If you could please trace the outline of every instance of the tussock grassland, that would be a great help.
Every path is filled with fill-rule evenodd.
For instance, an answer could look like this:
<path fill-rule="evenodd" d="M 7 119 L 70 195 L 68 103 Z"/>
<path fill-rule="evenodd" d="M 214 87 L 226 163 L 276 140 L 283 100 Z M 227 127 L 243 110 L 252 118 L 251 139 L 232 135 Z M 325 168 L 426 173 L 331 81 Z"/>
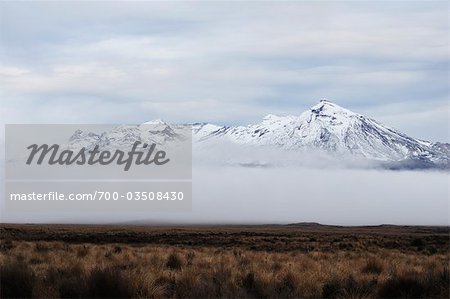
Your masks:
<path fill-rule="evenodd" d="M 177 245 L 106 243 L 74 243 L 58 241 L 32 241 L 3 238 L 0 244 L 0 262 L 1 298 L 13 297 L 56 298 L 264 298 L 403 298 L 449 298 L 449 251 L 439 247 L 432 252 L 428 250 L 418 250 L 417 245 L 426 248 L 426 242 L 412 241 L 411 250 L 404 250 L 372 247 L 368 250 L 342 249 L 335 250 L 285 251 L 253 250 L 235 246 L 191 246 Z M 315 243 L 320 242 L 320 236 L 316 236 Z"/>

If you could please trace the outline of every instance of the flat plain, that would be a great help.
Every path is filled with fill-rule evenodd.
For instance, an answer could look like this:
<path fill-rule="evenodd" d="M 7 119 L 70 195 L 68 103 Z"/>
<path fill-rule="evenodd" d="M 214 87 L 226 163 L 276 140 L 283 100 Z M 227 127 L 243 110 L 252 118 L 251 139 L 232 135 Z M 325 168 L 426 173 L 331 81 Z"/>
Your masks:
<path fill-rule="evenodd" d="M 182 226 L 122 225 L 0 224 L 0 297 L 69 298 L 241 298 L 423 298 L 449 298 L 450 227 L 388 225 L 357 227 L 326 226 L 313 223 L 301 223 L 288 225 L 200 225 Z"/>

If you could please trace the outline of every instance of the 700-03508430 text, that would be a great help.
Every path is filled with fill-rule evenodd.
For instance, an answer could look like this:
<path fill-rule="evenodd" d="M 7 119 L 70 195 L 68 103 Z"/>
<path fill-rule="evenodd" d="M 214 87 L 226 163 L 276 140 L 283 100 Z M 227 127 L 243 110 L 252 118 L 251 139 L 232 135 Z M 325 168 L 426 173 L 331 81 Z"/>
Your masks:
<path fill-rule="evenodd" d="M 184 193 L 180 191 L 156 191 L 142 192 L 138 191 L 122 193 L 118 192 L 101 191 L 97 191 L 90 193 L 69 193 L 69 194 L 51 191 L 46 193 L 38 193 L 34 192 L 28 193 L 11 193 L 9 197 L 11 201 L 75 201 L 108 201 L 110 200 L 115 201 L 119 200 L 138 201 L 182 201 L 184 197 Z"/>

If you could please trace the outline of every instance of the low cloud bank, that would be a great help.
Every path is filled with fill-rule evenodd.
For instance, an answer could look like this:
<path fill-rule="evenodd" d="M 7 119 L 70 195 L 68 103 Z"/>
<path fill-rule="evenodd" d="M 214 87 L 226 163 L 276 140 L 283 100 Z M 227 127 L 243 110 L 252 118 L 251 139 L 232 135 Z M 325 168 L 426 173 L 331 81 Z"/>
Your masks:
<path fill-rule="evenodd" d="M 244 222 L 267 223 L 317 222 L 329 224 L 351 225 L 388 224 L 435 225 L 449 225 L 449 193 L 448 184 L 449 174 L 442 172 L 414 171 L 388 171 L 343 169 L 318 169 L 290 167 L 286 168 L 256 169 L 232 167 L 226 167 L 221 169 L 201 168 L 194 171 L 194 203 L 193 214 L 204 221 L 211 222 Z"/>
<path fill-rule="evenodd" d="M 193 202 L 192 213 L 154 213 L 150 212 L 130 214 L 100 214 L 84 213 L 59 215 L 30 213 L 26 214 L 2 214 L 2 222 L 40 222 L 93 223 L 185 224 L 204 223 L 253 223 L 258 224 L 277 223 L 282 224 L 300 222 L 317 222 L 325 224 L 350 225 L 368 225 L 387 224 L 410 225 L 449 225 L 449 173 L 434 171 L 386 171 L 362 169 L 342 169 L 330 168 L 326 169 L 295 167 L 263 168 L 253 168 L 234 166 L 196 166 L 193 171 Z"/>

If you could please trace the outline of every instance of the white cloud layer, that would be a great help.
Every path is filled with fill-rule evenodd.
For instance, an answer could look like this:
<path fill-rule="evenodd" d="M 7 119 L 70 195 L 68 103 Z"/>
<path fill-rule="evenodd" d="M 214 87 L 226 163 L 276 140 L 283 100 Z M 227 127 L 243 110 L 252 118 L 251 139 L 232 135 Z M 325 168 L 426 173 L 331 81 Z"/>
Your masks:
<path fill-rule="evenodd" d="M 346 169 L 278 168 L 255 168 L 202 166 L 193 168 L 193 197 L 192 212 L 178 213 L 167 213 L 146 212 L 129 214 L 107 213 L 97 214 L 87 211 L 82 213 L 28 213 L 16 214 L 12 213 L 0 215 L 4 221 L 12 222 L 103 223 L 137 222 L 146 223 L 240 223 L 268 224 L 273 223 L 318 222 L 324 224 L 351 225 L 374 225 L 385 224 L 408 225 L 449 225 L 449 193 L 448 184 L 449 174 L 443 172 L 387 171 Z"/>

